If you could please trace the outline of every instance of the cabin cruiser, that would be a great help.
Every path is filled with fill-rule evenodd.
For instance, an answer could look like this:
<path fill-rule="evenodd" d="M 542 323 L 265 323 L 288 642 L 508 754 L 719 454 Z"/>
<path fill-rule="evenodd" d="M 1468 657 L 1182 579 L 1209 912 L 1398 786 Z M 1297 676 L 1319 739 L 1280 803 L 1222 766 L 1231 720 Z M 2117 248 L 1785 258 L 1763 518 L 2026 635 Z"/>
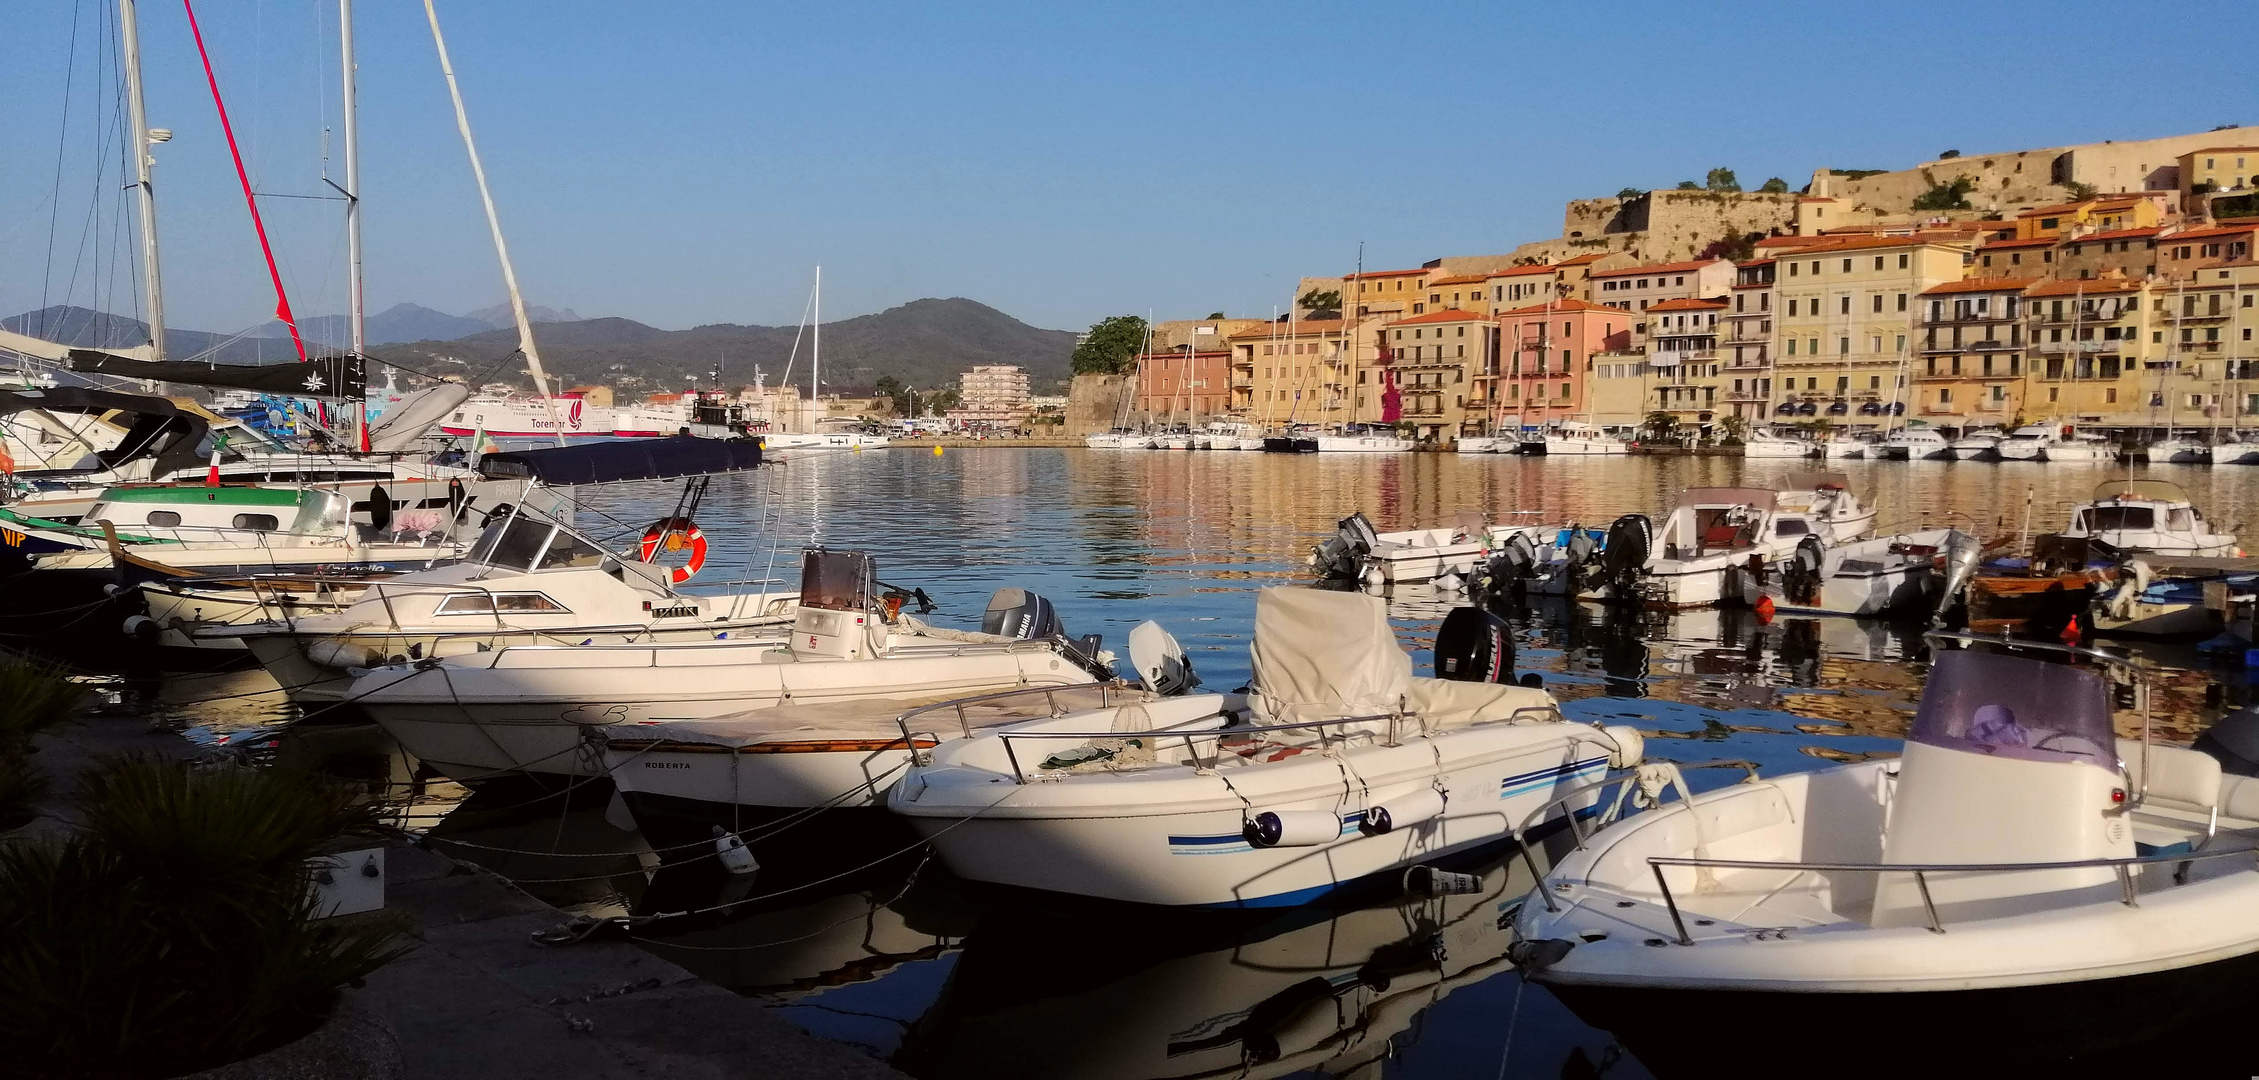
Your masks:
<path fill-rule="evenodd" d="M 1022 590 L 999 591 L 1014 617 L 1000 623 L 1001 633 L 976 633 L 929 625 L 901 608 L 917 595 L 879 583 L 875 563 L 866 553 L 809 548 L 804 557 L 800 594 L 787 639 L 514 645 L 356 670 L 345 695 L 412 753 L 459 782 L 474 783 L 507 772 L 602 775 L 600 748 L 587 734 L 608 726 L 703 718 L 780 704 L 816 705 L 858 698 L 959 694 L 1002 685 L 1063 685 L 1087 683 L 1106 672 L 1092 640 L 1068 642 L 1055 620 L 1036 617 L 1049 603 Z"/>
<path fill-rule="evenodd" d="M 1390 427 L 1375 425 L 1352 424 L 1345 426 L 1340 432 L 1315 434 L 1315 452 L 1326 453 L 1400 453 L 1410 451 L 1414 446 L 1412 440 L 1395 435 Z"/>
<path fill-rule="evenodd" d="M 1948 446 L 1953 461 L 1987 461 L 2000 459 L 1999 446 L 2007 436 L 1996 427 L 1965 431 Z"/>
<path fill-rule="evenodd" d="M 792 614 L 794 595 L 763 591 L 697 595 L 680 590 L 704 562 L 705 537 L 687 518 L 654 523 L 636 553 L 614 553 L 582 532 L 521 508 L 489 523 L 462 562 L 365 584 L 342 610 L 262 620 L 203 619 L 192 631 L 200 643 L 241 642 L 294 700 L 304 705 L 337 703 L 358 670 L 513 645 L 709 641 L 758 637 L 780 640 Z M 143 587 L 153 601 L 150 614 L 169 630 L 178 626 L 159 609 L 160 597 L 185 594 L 200 604 L 210 600 L 169 581 Z M 680 568 L 656 561 L 670 547 L 688 548 L 691 561 Z M 283 581 L 252 592 L 285 603 L 294 582 Z"/>
<path fill-rule="evenodd" d="M 1806 536 L 1764 581 L 1763 590 L 1780 612 L 1860 616 L 1933 612 L 1946 595 L 1951 566 L 1963 564 L 1973 568 L 1980 547 L 1977 538 L 1950 527 L 1834 544 L 1825 543 L 1817 536 Z"/>
<path fill-rule="evenodd" d="M 1588 423 L 1568 422 L 1548 431 L 1544 438 L 1544 454 L 1549 455 L 1599 455 L 1624 454 L 1630 452 L 1627 444 Z"/>
<path fill-rule="evenodd" d="M 1325 575 L 1372 584 L 1433 579 L 1450 574 L 1464 574 L 1481 564 L 1512 535 L 1534 531 L 1535 526 L 1486 522 L 1477 514 L 1463 514 L 1453 525 L 1426 529 L 1378 533 L 1360 511 L 1338 523 L 1336 535 L 1314 548 L 1309 563 Z"/>
<path fill-rule="evenodd" d="M 1195 435 L 1194 448 L 1213 450 L 1258 450 L 1262 449 L 1261 430 L 1257 425 L 1242 421 L 1211 421 L 1202 431 Z"/>
<path fill-rule="evenodd" d="M 1831 460 L 1857 460 L 1869 457 L 1875 444 L 1848 433 L 1836 433 L 1824 441 L 1821 446 L 1821 457 Z"/>
<path fill-rule="evenodd" d="M 904 731 L 937 733 L 888 795 L 889 808 L 910 820 L 956 876 L 970 880 L 1135 903 L 1179 907 L 1257 908 L 1299 905 L 1365 878 L 1443 859 L 1507 839 L 1508 827 L 1587 778 L 1638 759 L 1643 745 L 1635 729 L 1578 725 L 1562 719 L 1550 693 L 1513 683 L 1510 640 L 1503 620 L 1471 607 L 1453 612 L 1437 642 L 1438 678 L 1416 678 L 1376 596 L 1302 588 L 1269 588 L 1258 593 L 1250 685 L 1245 693 L 1161 693 L 1190 688 L 1152 679 L 1143 698 L 953 739 L 950 705 L 903 716 Z M 1140 655 L 1141 677 L 1153 669 Z"/>
<path fill-rule="evenodd" d="M 1953 456 L 1950 442 L 1936 431 L 1927 427 L 1914 427 L 1910 426 L 1891 435 L 1880 444 L 1880 457 L 1889 460 L 1951 460 Z"/>
<path fill-rule="evenodd" d="M 1750 459 L 1798 459 L 1816 456 L 1820 451 L 1820 447 L 1806 440 L 1787 436 L 1773 431 L 1760 429 L 1750 433 L 1743 441 L 1743 457 Z"/>
<path fill-rule="evenodd" d="M 1584 1016 L 1643 1014 L 1660 1024 L 1715 1026 L 1694 1002 L 1726 1002 L 1778 1020 L 1784 1033 L 1818 1022 L 1812 1038 L 1841 1039 L 1828 1018 L 1904 1007 L 1908 1016 L 2016 1016 L 2016 1035 L 2079 1040 L 2121 1025 L 2128 992 L 2198 1008 L 2250 975 L 2232 962 L 2259 953 L 2259 779 L 2224 772 L 2221 761 L 2200 751 L 2152 743 L 2144 693 L 2140 741 L 2115 737 L 2112 680 L 2099 670 L 2017 655 L 1948 648 L 1937 655 L 1901 757 L 1770 778 L 1690 794 L 1679 767 L 1655 762 L 1609 784 L 1646 790 L 1646 810 L 1622 814 L 1615 799 L 1517 911 L 1513 954 L 1526 974 Z M 2130 661 L 2100 651 L 2015 643 L 2015 649 L 2067 655 L 2140 678 Z M 1994 639 L 1932 634 L 1934 642 L 2008 644 Z"/>
<path fill-rule="evenodd" d="M 2166 481 L 2124 479 L 2097 486 L 2090 501 L 2075 507 L 2063 536 L 2098 540 L 2123 553 L 2183 556 L 2229 556 L 2237 553 L 2235 535 L 2216 531 L 2178 485 Z"/>
<path fill-rule="evenodd" d="M 1830 544 L 1846 543 L 1872 531 L 1878 513 L 1876 508 L 1863 505 L 1849 489 L 1848 476 L 1839 472 L 1791 472 L 1777 483 L 1779 507 L 1786 513 L 1800 515 L 1809 520 L 1812 530 Z M 1792 527 L 1781 535 L 1793 535 Z"/>
<path fill-rule="evenodd" d="M 2149 443 L 2144 449 L 2144 456 L 2150 464 L 2206 464 L 2212 462 L 2213 452 L 2211 447 L 2196 439 L 2183 437 L 2169 432 L 2167 437 Z"/>
<path fill-rule="evenodd" d="M 2072 425 L 2059 425 L 2049 421 L 2022 426 L 1998 445 L 1997 450 L 2003 460 L 2059 462 L 2091 462 L 2112 460 L 2115 456 L 2114 449 L 2098 438 L 2079 434 Z"/>

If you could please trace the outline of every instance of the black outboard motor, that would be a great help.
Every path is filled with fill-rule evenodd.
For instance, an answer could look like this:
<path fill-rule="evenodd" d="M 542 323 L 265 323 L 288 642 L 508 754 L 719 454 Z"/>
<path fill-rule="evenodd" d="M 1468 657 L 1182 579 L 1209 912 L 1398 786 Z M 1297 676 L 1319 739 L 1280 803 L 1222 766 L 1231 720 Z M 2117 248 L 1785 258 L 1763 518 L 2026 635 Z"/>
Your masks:
<path fill-rule="evenodd" d="M 1337 523 L 1337 534 L 1315 547 L 1311 563 L 1325 576 L 1355 579 L 1362 575 L 1365 560 L 1377 543 L 1377 532 L 1360 511 Z"/>
<path fill-rule="evenodd" d="M 1792 603 L 1799 606 L 1811 606 L 1819 601 L 1824 582 L 1825 546 L 1816 535 L 1807 535 L 1798 544 L 1793 554 L 1782 566 L 1783 595 Z"/>
<path fill-rule="evenodd" d="M 1601 552 L 1599 583 L 1611 587 L 1614 599 L 1621 601 L 1635 601 L 1639 599 L 1636 584 L 1652 551 L 1653 527 L 1649 517 L 1639 514 L 1629 514 L 1618 518 L 1608 529 L 1605 546 Z"/>
<path fill-rule="evenodd" d="M 1061 638 L 1065 636 L 1063 626 L 1051 602 L 1033 591 L 1009 586 L 994 592 L 983 614 L 982 632 L 1027 640 Z"/>
<path fill-rule="evenodd" d="M 1510 535 L 1501 549 L 1493 553 L 1486 568 L 1487 587 L 1518 595 L 1524 591 L 1536 568 L 1535 548 L 1524 533 L 1517 532 Z"/>
<path fill-rule="evenodd" d="M 1476 607 L 1459 607 L 1448 614 L 1439 630 L 1433 650 L 1433 667 L 1436 678 L 1446 680 L 1512 684 L 1514 653 L 1510 626 L 1505 620 L 1490 612 Z"/>
<path fill-rule="evenodd" d="M 2247 706 L 2223 717 L 2194 740 L 2193 748 L 2220 760 L 2222 772 L 2239 776 L 2259 776 L 2259 706 Z"/>

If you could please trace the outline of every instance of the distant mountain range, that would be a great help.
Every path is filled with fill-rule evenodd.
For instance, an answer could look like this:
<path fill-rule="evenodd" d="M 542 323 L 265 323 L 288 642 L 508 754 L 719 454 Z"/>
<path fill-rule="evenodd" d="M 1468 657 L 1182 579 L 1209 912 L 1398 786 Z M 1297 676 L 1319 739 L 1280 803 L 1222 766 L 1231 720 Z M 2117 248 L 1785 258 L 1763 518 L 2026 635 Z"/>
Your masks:
<path fill-rule="evenodd" d="M 1036 328 L 968 298 L 917 300 L 882 312 L 824 324 L 823 380 L 827 388 L 868 387 L 887 374 L 919 388 L 954 387 L 963 368 L 978 364 L 1014 364 L 1027 368 L 1040 393 L 1068 379 L 1075 332 Z M 565 385 L 596 383 L 631 391 L 679 390 L 694 385 L 750 385 L 756 364 L 774 386 L 784 374 L 799 327 L 713 324 L 676 332 L 621 318 L 584 318 L 570 310 L 528 306 L 545 364 Z M 365 327 L 372 354 L 419 372 L 530 385 L 521 364 L 512 359 L 518 339 L 507 304 L 455 316 L 409 303 L 368 317 Z M 147 343 L 145 322 L 66 305 L 0 319 L 0 326 L 61 344 L 98 348 L 123 348 Z M 202 355 L 226 363 L 275 363 L 296 359 L 282 324 L 272 321 L 240 336 L 168 328 L 168 353 L 176 359 Z M 300 332 L 311 353 L 332 353 L 344 348 L 346 325 L 343 315 L 300 319 Z M 812 340 L 803 335 L 790 381 L 805 387 Z"/>

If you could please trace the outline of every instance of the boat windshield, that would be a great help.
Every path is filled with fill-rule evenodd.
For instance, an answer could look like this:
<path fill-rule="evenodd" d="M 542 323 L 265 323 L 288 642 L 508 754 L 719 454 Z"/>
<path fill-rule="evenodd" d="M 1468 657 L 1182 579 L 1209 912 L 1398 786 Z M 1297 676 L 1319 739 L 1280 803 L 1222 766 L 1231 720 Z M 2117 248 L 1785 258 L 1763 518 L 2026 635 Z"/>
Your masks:
<path fill-rule="evenodd" d="M 568 529 L 559 527 L 555 536 L 541 556 L 537 569 L 598 566 L 602 564 L 608 553 L 592 542 Z"/>
<path fill-rule="evenodd" d="M 342 529 L 349 516 L 350 504 L 344 493 L 324 488 L 307 488 L 301 492 L 297 512 L 290 528 L 291 533 L 310 535 L 325 535 L 334 533 Z"/>
<path fill-rule="evenodd" d="M 2104 505 L 2085 508 L 2080 511 L 2080 521 L 2083 531 L 2092 532 L 2123 530 L 2149 530 L 2154 528 L 2154 510 L 2147 506 Z"/>
<path fill-rule="evenodd" d="M 1952 652 L 1940 656 L 1933 667 L 1908 739 L 1945 749 L 2032 761 L 2086 763 L 2115 772 L 2118 767 L 2108 690 L 2102 678 L 2092 671 L 2056 663 L 1994 653 Z"/>
<path fill-rule="evenodd" d="M 520 571 L 532 569 L 535 558 L 540 555 L 552 529 L 549 523 L 513 514 L 507 520 L 487 527 L 480 537 L 467 561 Z"/>
<path fill-rule="evenodd" d="M 847 611 L 862 611 L 864 598 L 875 591 L 875 562 L 863 552 L 835 551 L 813 548 L 805 552 L 800 604 L 807 607 Z"/>

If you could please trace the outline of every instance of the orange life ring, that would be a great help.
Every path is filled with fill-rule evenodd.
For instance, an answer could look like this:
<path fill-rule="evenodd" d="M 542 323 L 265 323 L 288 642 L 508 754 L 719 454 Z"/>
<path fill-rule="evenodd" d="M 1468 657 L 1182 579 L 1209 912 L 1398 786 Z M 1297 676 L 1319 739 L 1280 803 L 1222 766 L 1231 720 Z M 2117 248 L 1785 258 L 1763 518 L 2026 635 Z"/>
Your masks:
<path fill-rule="evenodd" d="M 696 524 L 688 518 L 676 517 L 658 520 L 641 537 L 640 558 L 647 563 L 651 562 L 663 542 L 669 552 L 682 550 L 686 542 L 690 550 L 689 560 L 685 565 L 671 568 L 671 581 L 677 585 L 685 582 L 701 570 L 707 559 L 708 542 Z"/>

